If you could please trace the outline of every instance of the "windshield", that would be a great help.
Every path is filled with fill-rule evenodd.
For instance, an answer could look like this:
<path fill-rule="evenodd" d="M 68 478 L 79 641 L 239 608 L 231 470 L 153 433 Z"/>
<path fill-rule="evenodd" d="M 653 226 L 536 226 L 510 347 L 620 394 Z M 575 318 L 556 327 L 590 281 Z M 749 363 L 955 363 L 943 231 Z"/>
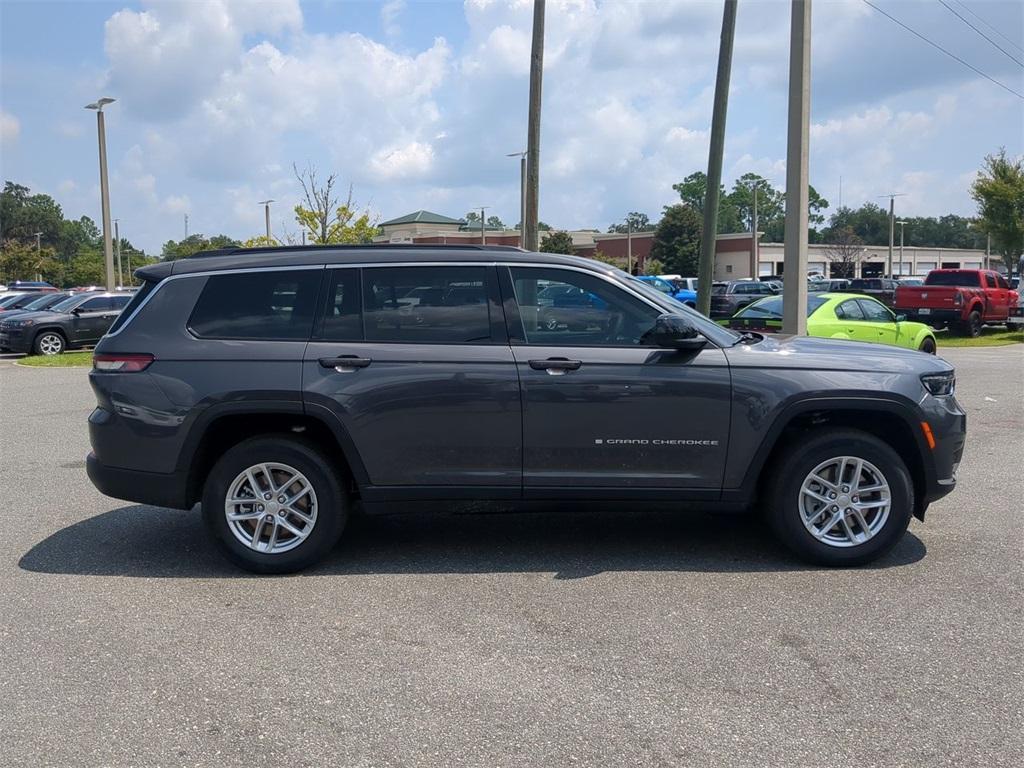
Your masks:
<path fill-rule="evenodd" d="M 925 281 L 925 285 L 932 286 L 947 286 L 980 287 L 980 273 L 976 271 L 965 271 L 955 270 L 953 271 L 934 271 L 929 273 Z"/>
<path fill-rule="evenodd" d="M 758 317 L 781 318 L 783 313 L 783 296 L 772 296 L 757 301 L 744 308 L 737 313 L 736 317 Z M 827 299 L 817 296 L 809 296 L 807 300 L 807 317 L 811 316 L 816 310 L 826 303 Z"/>
<path fill-rule="evenodd" d="M 618 280 L 645 296 L 668 313 L 684 315 L 690 320 L 701 334 L 719 346 L 731 346 L 740 341 L 743 337 L 719 325 L 708 318 L 676 300 L 661 293 L 651 286 L 619 269 L 613 269 L 611 274 Z"/>
<path fill-rule="evenodd" d="M 34 311 L 44 309 L 66 298 L 65 294 L 47 294 L 33 300 L 29 304 L 25 305 L 24 309 Z"/>
<path fill-rule="evenodd" d="M 25 294 L 15 294 L 0 298 L 0 307 L 6 308 L 10 306 L 22 298 Z"/>
<path fill-rule="evenodd" d="M 82 298 L 82 294 L 81 294 L 68 297 L 49 308 L 50 311 L 61 312 L 66 312 L 75 306 Z"/>
<path fill-rule="evenodd" d="M 642 278 L 641 281 L 650 285 L 662 293 L 671 295 L 673 292 L 671 285 L 666 281 L 659 278 L 648 277 L 646 278 Z"/>

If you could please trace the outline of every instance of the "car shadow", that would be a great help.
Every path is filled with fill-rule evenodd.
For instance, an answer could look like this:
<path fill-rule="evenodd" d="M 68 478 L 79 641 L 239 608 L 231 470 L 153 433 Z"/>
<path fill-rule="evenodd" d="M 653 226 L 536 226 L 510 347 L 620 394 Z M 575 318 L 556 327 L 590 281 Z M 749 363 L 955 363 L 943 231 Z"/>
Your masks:
<path fill-rule="evenodd" d="M 777 545 L 758 518 L 748 515 L 727 515 L 623 505 L 576 507 L 562 505 L 523 512 L 464 504 L 462 511 L 476 514 L 397 514 L 381 516 L 358 515 L 351 519 L 340 544 L 325 561 L 306 571 L 305 575 L 444 574 L 551 572 L 556 579 L 575 579 L 614 571 L 742 572 L 812 571 Z M 32 547 L 18 562 L 22 569 L 39 573 L 165 578 L 243 578 L 250 575 L 227 562 L 210 542 L 197 510 L 186 512 L 138 505 L 119 508 L 63 528 Z M 869 568 L 886 568 L 907 565 L 923 559 L 927 547 L 909 531 L 896 548 Z"/>

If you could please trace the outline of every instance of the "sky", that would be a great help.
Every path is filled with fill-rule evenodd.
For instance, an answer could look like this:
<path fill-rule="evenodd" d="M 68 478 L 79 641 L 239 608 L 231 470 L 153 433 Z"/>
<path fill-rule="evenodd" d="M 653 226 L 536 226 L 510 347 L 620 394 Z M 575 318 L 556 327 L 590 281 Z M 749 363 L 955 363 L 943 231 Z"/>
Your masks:
<path fill-rule="evenodd" d="M 122 235 L 151 252 L 186 233 L 219 233 L 245 239 L 263 232 L 263 200 L 271 197 L 274 234 L 298 231 L 292 211 L 301 190 L 291 167 L 314 165 L 322 177 L 333 172 L 358 205 L 382 221 L 422 208 L 455 217 L 484 205 L 511 226 L 519 220 L 519 160 L 505 155 L 525 149 L 532 2 L 521 0 L 342 2 L 335 0 L 223 0 L 115 2 L 0 1 L 0 176 L 54 196 L 69 218 L 100 217 L 95 115 L 82 107 L 102 95 L 118 99 L 106 109 L 112 216 L 120 219 Z M 663 206 L 679 200 L 671 185 L 705 167 L 723 3 L 548 0 L 541 140 L 540 218 L 558 228 L 605 228 L 635 210 L 657 219 Z M 918 39 L 860 0 L 814 0 L 812 26 L 811 183 L 831 204 L 856 206 L 896 192 L 898 215 L 973 214 L 968 188 L 986 155 L 1004 146 L 1011 155 L 1024 154 L 1024 100 Z M 785 187 L 789 4 L 772 0 L 741 0 L 738 10 L 723 175 L 728 187 L 741 174 L 754 171 Z M 872 0 L 875 5 L 1012 90 L 1024 95 L 1024 3 Z"/>

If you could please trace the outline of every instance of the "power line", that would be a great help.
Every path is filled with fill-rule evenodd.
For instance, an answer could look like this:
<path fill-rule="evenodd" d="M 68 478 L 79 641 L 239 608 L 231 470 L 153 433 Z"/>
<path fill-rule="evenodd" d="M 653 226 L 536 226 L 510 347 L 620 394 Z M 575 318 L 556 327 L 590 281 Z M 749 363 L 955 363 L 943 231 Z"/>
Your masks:
<path fill-rule="evenodd" d="M 1024 53 L 1024 47 L 1005 35 L 997 28 L 987 21 L 976 12 L 960 0 L 956 0 L 958 5 L 972 15 L 997 35 L 1003 39 L 1016 49 Z"/>
<path fill-rule="evenodd" d="M 954 9 L 944 0 L 939 0 L 940 3 L 959 19 L 991 44 L 1006 56 L 1020 66 L 1024 66 L 1024 62 L 1016 58 L 960 14 Z"/>
<path fill-rule="evenodd" d="M 892 16 L 868 0 L 863 0 L 864 3 L 912 34 L 973 71 L 1020 99 L 1024 101 L 1024 95 L 1014 90 L 1008 86 L 992 77 L 923 35 Z"/>

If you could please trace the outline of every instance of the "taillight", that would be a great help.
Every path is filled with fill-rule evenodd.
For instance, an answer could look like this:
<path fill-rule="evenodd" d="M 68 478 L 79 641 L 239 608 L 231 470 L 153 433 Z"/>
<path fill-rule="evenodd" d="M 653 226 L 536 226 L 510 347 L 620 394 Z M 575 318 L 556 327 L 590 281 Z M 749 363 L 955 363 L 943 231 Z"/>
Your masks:
<path fill-rule="evenodd" d="M 139 372 L 145 370 L 154 360 L 154 356 L 150 354 L 94 354 L 93 361 L 93 370 L 108 372 Z"/>
<path fill-rule="evenodd" d="M 963 304 L 963 296 L 959 291 L 954 294 L 953 302 L 955 306 L 959 306 Z"/>

